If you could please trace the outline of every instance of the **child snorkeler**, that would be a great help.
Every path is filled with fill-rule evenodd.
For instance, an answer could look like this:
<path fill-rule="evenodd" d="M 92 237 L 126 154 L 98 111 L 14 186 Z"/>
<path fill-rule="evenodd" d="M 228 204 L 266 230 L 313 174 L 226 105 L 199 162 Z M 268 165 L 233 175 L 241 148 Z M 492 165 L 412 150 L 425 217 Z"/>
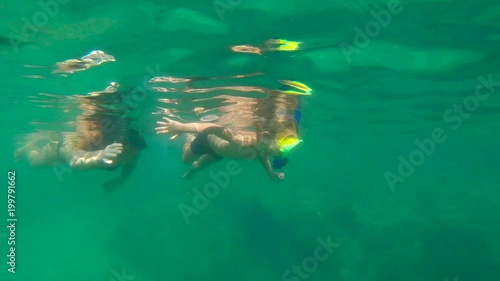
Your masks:
<path fill-rule="evenodd" d="M 183 177 L 190 177 L 196 171 L 216 161 L 226 158 L 251 160 L 254 159 L 259 159 L 271 179 L 278 181 L 283 180 L 285 175 L 283 172 L 277 172 L 272 169 L 269 157 L 277 157 L 286 158 L 295 148 L 302 141 L 298 139 L 293 130 L 285 130 L 280 134 L 273 138 L 267 133 L 259 133 L 248 130 L 234 129 L 220 126 L 213 123 L 182 123 L 163 116 L 164 121 L 157 122 L 160 126 L 156 128 L 157 134 L 164 134 L 168 133 L 175 134 L 187 133 L 196 134 L 196 137 L 191 140 L 190 144 L 185 146 L 183 159 L 191 158 L 189 154 L 199 156 L 198 160 L 193 162 L 191 168 Z"/>

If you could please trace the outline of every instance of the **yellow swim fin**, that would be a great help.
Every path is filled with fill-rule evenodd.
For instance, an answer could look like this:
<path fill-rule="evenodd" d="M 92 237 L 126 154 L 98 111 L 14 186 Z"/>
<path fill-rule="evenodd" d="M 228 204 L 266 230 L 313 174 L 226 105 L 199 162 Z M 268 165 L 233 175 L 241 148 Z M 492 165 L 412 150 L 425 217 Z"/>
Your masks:
<path fill-rule="evenodd" d="M 272 50 L 285 51 L 294 51 L 298 50 L 302 42 L 294 41 L 290 41 L 282 39 L 271 39 L 266 42 L 267 45 L 271 45 L 275 44 L 279 46 L 275 47 L 271 47 L 270 49 Z"/>
<path fill-rule="evenodd" d="M 297 81 L 285 80 L 280 80 L 279 82 L 285 85 L 301 90 L 307 92 L 311 92 L 312 90 L 312 89 L 303 83 Z"/>
<path fill-rule="evenodd" d="M 280 91 L 281 93 L 291 95 L 303 95 L 308 96 L 313 94 L 310 91 L 306 92 L 302 92 L 291 90 L 288 90 L 284 91 Z"/>
<path fill-rule="evenodd" d="M 278 48 L 279 51 L 294 51 L 298 50 L 301 43 L 302 42 L 296 42 L 290 41 L 292 42 L 287 42 L 279 47 Z"/>

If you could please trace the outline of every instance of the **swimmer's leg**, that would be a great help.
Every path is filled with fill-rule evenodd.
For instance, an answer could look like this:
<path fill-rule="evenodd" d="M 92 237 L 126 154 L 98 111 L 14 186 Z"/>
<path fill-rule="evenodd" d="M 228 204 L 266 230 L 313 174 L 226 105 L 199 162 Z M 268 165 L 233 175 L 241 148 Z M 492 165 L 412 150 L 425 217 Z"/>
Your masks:
<path fill-rule="evenodd" d="M 59 133 L 47 133 L 35 132 L 27 135 L 25 139 L 25 144 L 21 147 L 15 151 L 14 156 L 16 161 L 23 160 L 28 160 L 32 166 L 49 166 L 59 162 L 58 151 L 60 141 L 60 137 Z"/>
<path fill-rule="evenodd" d="M 211 164 L 220 160 L 222 159 L 210 154 L 204 154 L 196 161 L 194 161 L 190 169 L 183 176 L 183 178 L 192 178 L 195 172 L 199 170 L 207 167 Z"/>
<path fill-rule="evenodd" d="M 14 152 L 14 155 L 15 161 L 26 160 L 27 160 L 30 153 L 34 151 L 37 152 L 41 150 L 39 145 L 36 144 L 39 142 L 46 141 L 50 141 L 50 139 L 43 135 L 39 133 L 33 133 L 26 136 L 24 145 L 23 145 Z"/>
<path fill-rule="evenodd" d="M 28 158 L 28 157 L 32 151 L 38 151 L 39 149 L 37 146 L 31 143 L 27 143 L 15 151 L 14 154 L 15 161 L 27 160 Z"/>
<path fill-rule="evenodd" d="M 125 182 L 129 177 L 132 173 L 136 167 L 136 161 L 132 162 L 131 162 L 124 165 L 121 171 L 119 178 L 110 180 L 103 184 L 102 186 L 107 192 L 113 191 Z"/>
<path fill-rule="evenodd" d="M 193 141 L 196 137 L 194 134 L 188 134 L 183 148 L 183 152 L 182 159 L 184 163 L 193 163 L 195 160 L 196 155 L 192 153 L 191 149 L 191 145 Z"/>

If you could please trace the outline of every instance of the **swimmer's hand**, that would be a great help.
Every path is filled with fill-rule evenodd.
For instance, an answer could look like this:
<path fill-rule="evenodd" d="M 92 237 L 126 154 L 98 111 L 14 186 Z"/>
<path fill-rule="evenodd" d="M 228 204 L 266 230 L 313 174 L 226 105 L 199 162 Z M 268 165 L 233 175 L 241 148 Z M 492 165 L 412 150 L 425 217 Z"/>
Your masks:
<path fill-rule="evenodd" d="M 170 139 L 170 140 L 174 140 L 175 139 L 182 133 L 181 128 L 183 124 L 177 121 L 173 120 L 170 119 L 166 117 L 161 117 L 167 122 L 163 122 L 159 121 L 156 123 L 161 126 L 156 127 L 156 130 L 157 134 L 167 134 L 169 133 L 174 134 Z"/>
<path fill-rule="evenodd" d="M 90 151 L 84 151 L 80 150 L 78 151 L 72 152 L 71 159 L 69 162 L 70 167 L 80 169 L 87 169 L 91 168 L 104 166 L 113 164 L 114 161 L 118 155 L 122 153 L 123 147 L 121 143 L 114 143 L 107 146 L 104 150 Z"/>
<path fill-rule="evenodd" d="M 284 180 L 285 176 L 285 173 L 281 172 L 272 172 L 274 173 L 270 173 L 270 177 L 275 181 L 280 181 Z"/>
<path fill-rule="evenodd" d="M 114 143 L 107 146 L 106 147 L 97 157 L 99 162 L 103 162 L 105 164 L 113 164 L 114 161 L 118 155 L 122 153 L 123 147 L 124 146 L 120 143 Z"/>
<path fill-rule="evenodd" d="M 284 180 L 285 176 L 285 173 L 281 172 L 277 172 L 272 169 L 269 159 L 269 157 L 262 155 L 258 158 L 265 169 L 270 178 L 275 181 L 280 181 Z"/>

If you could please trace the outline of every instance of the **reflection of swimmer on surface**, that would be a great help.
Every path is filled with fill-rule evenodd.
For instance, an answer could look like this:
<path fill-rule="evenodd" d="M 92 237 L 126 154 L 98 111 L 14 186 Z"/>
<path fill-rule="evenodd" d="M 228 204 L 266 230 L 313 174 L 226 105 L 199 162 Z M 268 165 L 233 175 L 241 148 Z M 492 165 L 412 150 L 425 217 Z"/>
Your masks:
<path fill-rule="evenodd" d="M 104 53 L 103 51 L 97 50 L 98 51 L 93 51 L 79 59 L 70 59 L 56 64 L 57 68 L 53 73 L 72 73 L 85 70 L 91 67 L 96 66 L 109 61 L 114 62 L 115 58 L 111 55 Z"/>
<path fill-rule="evenodd" d="M 266 52 L 288 52 L 300 50 L 302 42 L 293 41 L 289 41 L 284 39 L 269 39 L 264 42 L 261 46 L 243 45 L 232 46 L 231 49 L 233 52 L 242 53 L 249 53 L 254 54 L 261 55 Z"/>
<path fill-rule="evenodd" d="M 107 62 L 116 62 L 114 56 L 106 54 L 102 51 L 98 50 L 97 51 L 93 51 L 79 59 L 69 59 L 65 61 L 60 62 L 56 62 L 55 69 L 51 70 L 53 74 L 58 74 L 62 76 L 67 76 L 76 72 L 81 72 L 93 67 L 100 65 Z M 25 78 L 38 79 L 49 78 L 43 75 L 30 74 L 22 76 Z M 37 68 L 46 69 L 52 69 L 53 67 L 34 65 L 24 65 L 24 67 L 28 68 L 39 69 Z"/>
<path fill-rule="evenodd" d="M 28 135 L 26 144 L 15 152 L 16 160 L 27 159 L 32 166 L 51 166 L 59 164 L 66 164 L 75 169 L 87 169 L 100 168 L 112 170 L 123 166 L 120 177 L 107 182 L 103 186 L 110 190 L 115 188 L 126 180 L 134 169 L 141 150 L 146 148 L 146 143 L 137 130 L 130 127 L 131 120 L 121 117 L 123 110 L 111 110 L 100 102 L 107 101 L 109 105 L 116 105 L 116 101 L 122 93 L 111 90 L 109 86 L 104 92 L 93 92 L 90 96 L 79 97 L 80 107 L 85 111 L 76 119 L 76 132 L 57 132 L 47 133 L 39 132 Z M 39 147 L 40 143 L 45 144 Z"/>

